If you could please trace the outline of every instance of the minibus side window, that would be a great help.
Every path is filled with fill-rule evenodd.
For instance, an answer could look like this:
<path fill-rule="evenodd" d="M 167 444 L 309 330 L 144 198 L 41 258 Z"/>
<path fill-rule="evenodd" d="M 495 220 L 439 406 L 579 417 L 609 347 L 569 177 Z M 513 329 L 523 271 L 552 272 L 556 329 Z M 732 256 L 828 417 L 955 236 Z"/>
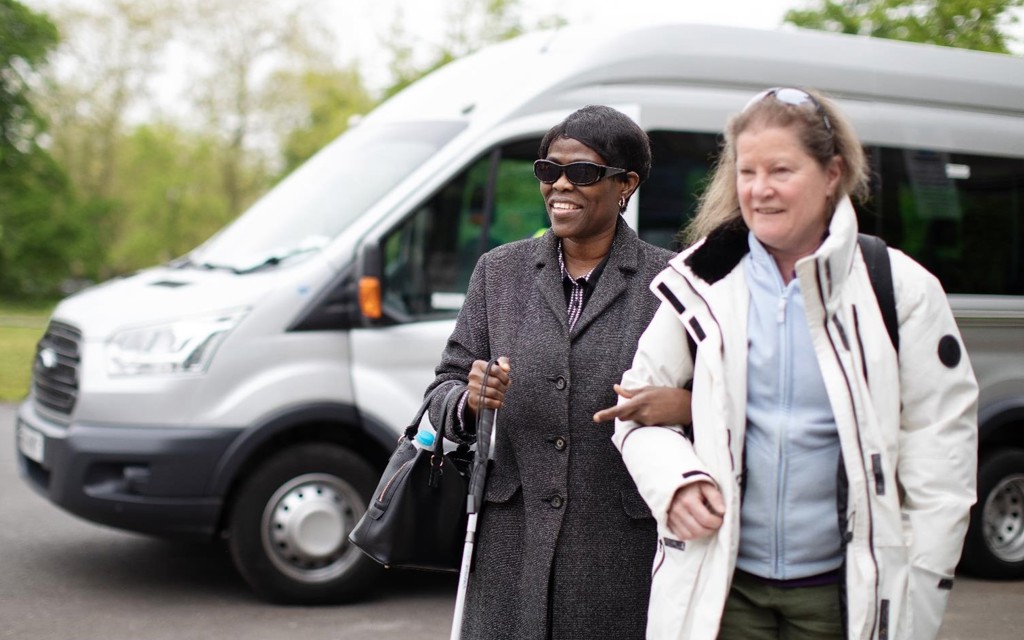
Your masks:
<path fill-rule="evenodd" d="M 542 234 L 550 226 L 544 202 L 540 192 L 539 184 L 533 173 L 533 166 L 541 140 L 532 138 L 503 146 L 495 175 L 495 196 L 493 214 L 490 225 L 490 231 L 501 244 Z"/>
<path fill-rule="evenodd" d="M 459 293 L 460 270 L 465 268 L 460 262 L 460 249 L 474 230 L 468 203 L 463 198 L 473 190 L 469 185 L 480 172 L 478 163 L 445 186 L 383 240 L 384 269 L 383 290 L 385 306 L 401 317 L 424 318 L 436 317 L 461 307 L 461 298 L 450 295 Z"/>
<path fill-rule="evenodd" d="M 482 253 L 504 243 L 529 237 L 547 227 L 546 213 L 532 169 L 540 139 L 529 139 L 492 150 L 450 181 L 400 225 L 383 239 L 384 270 L 383 291 L 385 308 L 397 319 L 428 320 L 454 316 L 461 307 L 473 268 Z"/>
<path fill-rule="evenodd" d="M 882 237 L 914 258 L 940 279 L 947 293 L 1007 295 L 1024 295 L 1024 159 L 953 153 L 921 149 L 880 148 L 880 184 L 875 197 L 880 201 Z"/>
<path fill-rule="evenodd" d="M 680 246 L 676 239 L 679 232 L 696 212 L 697 202 L 719 147 L 718 137 L 712 134 L 672 131 L 650 131 L 649 136 L 651 144 L 653 163 L 651 174 L 638 193 L 638 236 L 647 242 L 675 251 L 679 250 Z"/>

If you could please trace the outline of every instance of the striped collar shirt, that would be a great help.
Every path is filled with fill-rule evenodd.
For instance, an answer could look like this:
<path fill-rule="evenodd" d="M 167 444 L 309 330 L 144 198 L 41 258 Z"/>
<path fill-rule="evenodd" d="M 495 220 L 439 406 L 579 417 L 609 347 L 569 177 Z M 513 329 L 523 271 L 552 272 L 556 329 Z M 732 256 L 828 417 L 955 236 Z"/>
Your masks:
<path fill-rule="evenodd" d="M 561 240 L 558 244 L 558 260 L 567 302 L 568 324 L 570 332 L 578 320 L 586 303 L 589 299 L 608 260 L 608 255 L 596 266 L 586 274 L 577 278 L 573 278 L 566 268 Z"/>

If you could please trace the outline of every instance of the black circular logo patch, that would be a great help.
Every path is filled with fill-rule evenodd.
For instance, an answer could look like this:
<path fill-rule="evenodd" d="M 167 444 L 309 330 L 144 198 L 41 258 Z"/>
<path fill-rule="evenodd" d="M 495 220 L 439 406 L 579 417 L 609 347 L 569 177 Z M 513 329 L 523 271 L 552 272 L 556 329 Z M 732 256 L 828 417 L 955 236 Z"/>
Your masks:
<path fill-rule="evenodd" d="M 961 358 L 961 349 L 959 341 L 953 335 L 945 335 L 940 340 L 938 344 L 938 355 L 941 362 L 949 368 L 953 368 L 957 366 Z"/>

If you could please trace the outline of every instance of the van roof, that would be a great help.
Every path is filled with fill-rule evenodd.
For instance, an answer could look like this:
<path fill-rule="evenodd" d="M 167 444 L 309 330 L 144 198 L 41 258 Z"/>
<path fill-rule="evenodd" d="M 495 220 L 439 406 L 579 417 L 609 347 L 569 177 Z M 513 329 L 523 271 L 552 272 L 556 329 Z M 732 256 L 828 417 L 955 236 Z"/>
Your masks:
<path fill-rule="evenodd" d="M 595 60 L 594 80 L 601 76 L 625 78 L 649 75 L 651 80 L 693 82 L 762 88 L 782 83 L 813 87 L 839 96 L 895 99 L 901 101 L 937 103 L 1021 112 L 1024 107 L 1024 58 L 938 46 L 802 29 L 757 30 L 703 25 L 676 24 L 644 28 L 632 33 L 613 35 L 601 50 L 610 53 L 605 64 Z"/>
<path fill-rule="evenodd" d="M 381 117 L 465 118 L 493 110 L 505 115 L 530 110 L 530 105 L 548 96 L 586 86 L 636 84 L 709 86 L 754 91 L 779 84 L 812 87 L 834 96 L 850 99 L 874 99 L 1024 115 L 1024 57 L 792 28 L 765 30 L 681 23 L 622 28 L 592 25 L 535 32 L 489 47 L 454 62 L 424 78 L 378 109 Z"/>

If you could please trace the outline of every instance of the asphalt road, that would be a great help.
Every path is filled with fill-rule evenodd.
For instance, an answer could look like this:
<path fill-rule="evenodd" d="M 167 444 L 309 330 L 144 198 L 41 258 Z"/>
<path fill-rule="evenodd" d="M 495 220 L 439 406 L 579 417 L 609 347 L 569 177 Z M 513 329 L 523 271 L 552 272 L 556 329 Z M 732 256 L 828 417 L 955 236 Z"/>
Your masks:
<path fill-rule="evenodd" d="M 216 545 L 188 545 L 147 538 L 87 523 L 61 511 L 33 492 L 17 474 L 14 450 L 14 406 L 0 406 L 0 639 L 37 640 L 194 640 L 236 638 L 251 640 L 411 640 L 448 638 L 455 592 L 455 576 L 411 572 L 390 574 L 383 584 L 357 603 L 330 607 L 286 607 L 270 605 L 255 598 L 237 575 L 226 552 Z M 954 589 L 940 640 L 1020 640 L 1024 635 L 1024 581 L 1006 583 L 959 579 Z"/>

